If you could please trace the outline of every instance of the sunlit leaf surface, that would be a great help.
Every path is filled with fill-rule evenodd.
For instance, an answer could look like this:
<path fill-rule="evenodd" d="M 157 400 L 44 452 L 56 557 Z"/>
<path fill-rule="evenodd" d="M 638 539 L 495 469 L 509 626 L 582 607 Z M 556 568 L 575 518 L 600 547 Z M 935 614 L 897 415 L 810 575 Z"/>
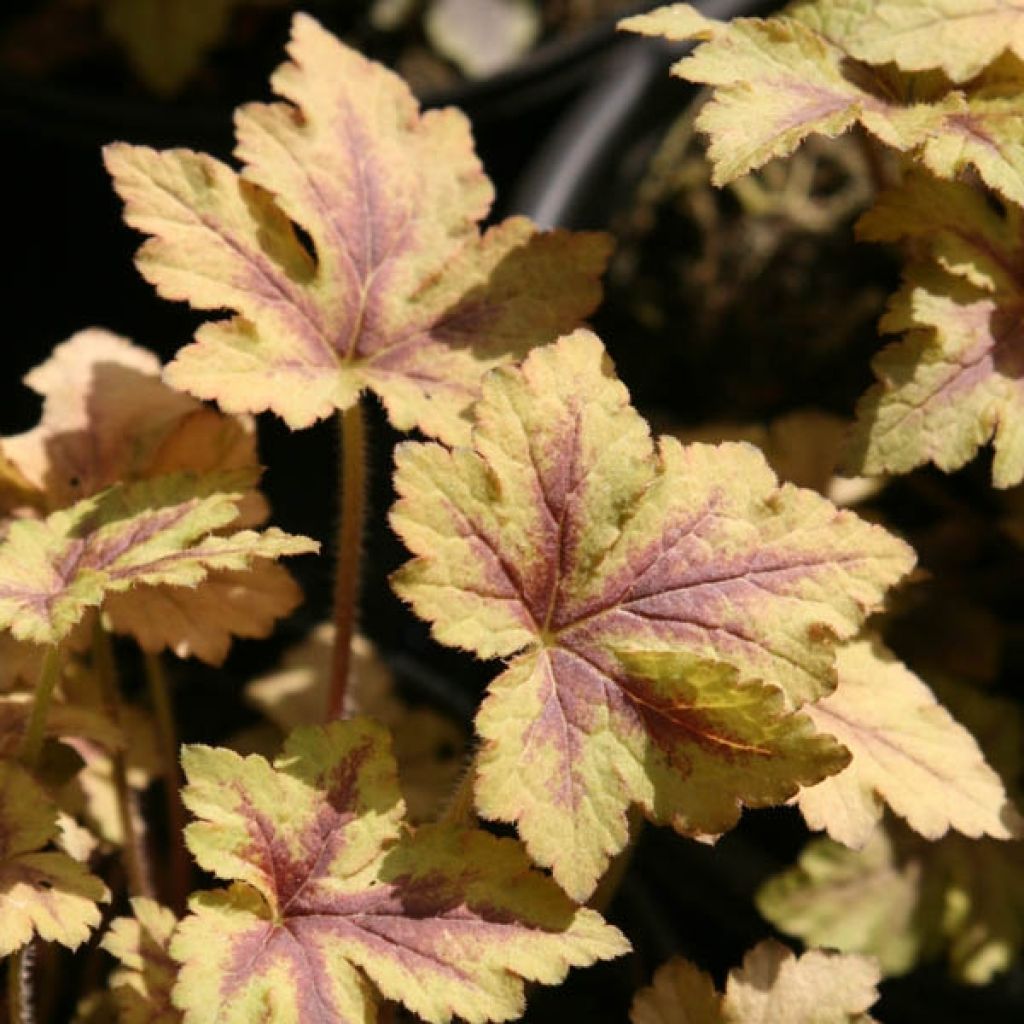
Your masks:
<path fill-rule="evenodd" d="M 718 834 L 734 825 L 741 807 L 777 803 L 844 766 L 847 754 L 787 712 L 833 688 L 833 643 L 852 634 L 914 561 L 908 546 L 809 491 L 778 483 L 761 454 L 748 444 L 684 445 L 669 437 L 655 445 L 595 337 L 582 330 L 534 353 L 518 368 L 491 373 L 474 413 L 473 449 L 408 442 L 397 450 L 395 529 L 417 557 L 394 577 L 395 588 L 433 628 L 437 639 L 486 657 L 514 657 L 492 686 L 476 720 L 484 743 L 478 759 L 477 807 L 485 816 L 515 822 L 533 857 L 579 899 L 589 894 L 610 856 L 625 844 L 627 806 L 638 802 L 652 819 L 692 834 Z"/>
<path fill-rule="evenodd" d="M 172 955 L 183 964 L 175 996 L 188 1024 L 247 1024 L 254 1020 L 322 1024 L 375 1020 L 378 994 L 400 1002 L 429 1022 L 444 1022 L 456 1016 L 471 1022 L 514 1019 L 523 1012 L 523 979 L 555 984 L 569 969 L 626 952 L 626 939 L 593 911 L 575 907 L 549 879 L 532 869 L 519 843 L 452 826 L 433 825 L 408 833 L 386 731 L 364 718 L 294 731 L 277 762 L 206 747 L 186 747 L 183 762 L 188 781 L 183 799 L 199 820 L 187 828 L 187 841 L 201 867 L 233 883 L 230 889 L 198 894 L 171 944 Z"/>

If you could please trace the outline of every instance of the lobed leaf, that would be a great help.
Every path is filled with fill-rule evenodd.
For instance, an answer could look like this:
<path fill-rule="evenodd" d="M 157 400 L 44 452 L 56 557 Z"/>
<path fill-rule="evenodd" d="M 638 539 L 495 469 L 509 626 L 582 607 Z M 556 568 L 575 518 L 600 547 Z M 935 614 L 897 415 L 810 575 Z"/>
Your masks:
<path fill-rule="evenodd" d="M 181 1024 L 184 1015 L 172 1004 L 171 992 L 178 975 L 178 966 L 170 956 L 169 945 L 178 920 L 173 912 L 150 899 L 134 897 L 131 901 L 133 916 L 116 918 L 111 924 L 101 943 L 102 947 L 121 963 L 109 979 L 118 1015 L 118 1024 Z"/>
<path fill-rule="evenodd" d="M 1018 268 L 1023 257 L 1021 210 L 1009 203 L 1002 214 L 989 205 L 984 195 L 966 184 L 942 182 L 918 175 L 883 195 L 857 226 L 860 236 L 873 241 L 909 241 L 915 253 L 905 270 L 903 288 L 897 293 L 880 325 L 885 332 L 907 334 L 880 353 L 872 364 L 878 381 L 860 400 L 849 465 L 867 473 L 904 473 L 930 460 L 946 472 L 961 468 L 990 439 L 994 445 L 993 481 L 996 487 L 1010 487 L 1024 480 L 1024 391 L 1021 384 L 1024 350 L 1021 320 L 1024 310 L 1024 285 Z"/>
<path fill-rule="evenodd" d="M 770 18 L 738 18 L 726 24 L 705 18 L 685 3 L 624 20 L 620 26 L 631 31 L 678 40 L 697 39 L 703 43 L 672 68 L 677 77 L 715 88 L 712 100 L 703 107 L 696 124 L 712 139 L 709 151 L 715 184 L 724 184 L 775 158 L 788 155 L 811 133 L 834 137 L 859 124 L 884 144 L 915 157 L 937 176 L 951 178 L 972 167 L 988 185 L 1015 202 L 1024 202 L 1024 148 L 1020 141 L 1024 112 L 1019 89 L 1006 90 L 985 81 L 955 89 L 939 71 L 914 76 L 859 61 L 858 41 L 874 16 L 873 6 L 858 0 L 816 0 L 812 3 L 795 3 Z"/>
<path fill-rule="evenodd" d="M 185 150 L 158 151 L 119 143 L 106 148 L 105 157 L 130 225 L 151 236 L 138 253 L 139 270 L 167 298 L 186 300 L 197 309 L 234 311 L 235 318 L 207 323 L 167 369 L 168 382 L 233 412 L 271 410 L 297 429 L 351 406 L 365 388 L 380 396 L 394 425 L 457 441 L 467 439 L 466 409 L 477 396 L 482 372 L 572 328 L 597 305 L 609 245 L 603 235 L 537 231 L 525 218 L 511 218 L 480 235 L 477 225 L 489 209 L 493 191 L 474 154 L 467 119 L 453 108 L 422 113 L 402 79 L 338 42 L 307 15 L 294 17 L 289 62 L 272 76 L 272 88 L 285 102 L 243 106 L 235 117 L 242 174 L 210 157 Z"/>
<path fill-rule="evenodd" d="M 28 943 L 35 936 L 73 948 L 85 941 L 101 919 L 97 902 L 109 900 L 109 894 L 102 882 L 65 853 L 43 850 L 47 844 L 58 837 L 56 810 L 42 787 L 21 767 L 12 761 L 0 760 L 0 957 L 7 956 Z"/>
<path fill-rule="evenodd" d="M 24 519 L 14 522 L 0 546 L 0 628 L 9 628 L 16 638 L 37 643 L 58 643 L 67 636 L 88 608 L 100 606 L 107 595 L 141 585 L 196 586 L 213 570 L 241 570 L 255 561 L 316 550 L 316 543 L 271 529 L 261 534 L 248 530 L 226 536 L 215 533 L 237 519 L 240 493 L 222 489 L 236 482 L 221 474 L 197 478 L 179 474 L 112 488 L 40 520 Z"/>
<path fill-rule="evenodd" d="M 718 994 L 710 977 L 682 957 L 673 958 L 656 972 L 652 985 L 636 994 L 630 1014 L 631 1024 L 766 1024 L 780 1020 L 792 1024 L 871 1024 L 867 1012 L 878 999 L 879 971 L 867 957 L 810 951 L 797 958 L 788 948 L 773 940 L 764 940 L 746 954 L 741 968 L 730 971 L 723 994 Z"/>
<path fill-rule="evenodd" d="M 293 731 L 274 766 L 260 757 L 195 746 L 185 748 L 183 763 L 188 780 L 183 799 L 199 820 L 185 831 L 189 846 L 201 867 L 235 883 L 228 889 L 197 895 L 170 948 L 183 966 L 174 996 L 188 1024 L 247 1022 L 257 1019 L 322 1024 L 373 1019 L 376 1009 L 375 989 L 429 1021 L 449 1021 L 454 1014 L 470 1022 L 513 1019 L 523 1011 L 523 979 L 559 983 L 570 968 L 619 955 L 629 949 L 624 937 L 592 911 L 573 906 L 549 879 L 532 870 L 520 846 L 512 841 L 445 825 L 426 826 L 411 835 L 401 825 L 404 812 L 386 731 L 366 718 Z"/>
<path fill-rule="evenodd" d="M 345 694 L 344 718 L 366 715 L 389 729 L 409 822 L 416 823 L 434 820 L 447 804 L 464 767 L 465 734 L 455 724 L 428 707 L 410 707 L 396 692 L 394 676 L 371 642 L 357 633 L 352 639 L 350 672 Z M 247 700 L 264 714 L 284 734 L 298 727 L 321 723 L 328 700 L 335 631 L 334 623 L 321 623 L 300 643 L 288 649 L 278 670 L 250 682 L 245 691 Z M 281 736 L 274 735 L 276 753 Z"/>
<path fill-rule="evenodd" d="M 725 441 L 747 441 L 760 449 L 779 480 L 816 491 L 840 507 L 853 506 L 874 496 L 882 486 L 882 480 L 837 476 L 847 446 L 850 425 L 843 418 L 812 408 L 787 413 L 766 423 L 728 421 L 711 423 L 674 433 L 684 443 L 696 441 L 714 443 Z"/>
<path fill-rule="evenodd" d="M 928 839 L 938 839 L 951 828 L 975 839 L 985 834 L 1002 840 L 1021 836 L 1020 818 L 971 734 L 940 706 L 929 688 L 878 642 L 862 639 L 842 649 L 837 656 L 839 683 L 836 691 L 805 710 L 820 731 L 834 735 L 852 754 L 851 764 L 840 773 L 798 793 L 797 802 L 810 828 L 826 830 L 832 838 L 850 847 L 862 847 L 870 838 L 886 804 L 913 828 Z"/>
<path fill-rule="evenodd" d="M 0 514 L 37 515 L 65 507 L 112 486 L 179 472 L 260 471 L 253 423 L 247 418 L 225 416 L 168 387 L 160 378 L 161 364 L 153 354 L 112 333 L 97 328 L 81 331 L 54 349 L 50 358 L 27 374 L 26 383 L 45 399 L 40 425 L 21 435 L 0 439 L 0 461 L 16 472 L 18 484 L 0 492 Z M 112 631 L 131 634 L 144 649 L 155 653 L 168 646 L 181 657 L 194 656 L 218 665 L 226 657 L 233 636 L 261 637 L 269 634 L 276 620 L 294 610 L 302 596 L 285 568 L 264 560 L 243 571 L 212 570 L 200 586 L 187 589 L 155 586 L 126 595 L 111 595 L 104 609 Z M 260 525 L 268 515 L 266 500 L 252 486 L 241 495 L 235 527 Z M 14 665 L 4 670 L 12 679 L 32 675 L 33 645 L 7 643 Z"/>
<path fill-rule="evenodd" d="M 862 850 L 852 850 L 826 839 L 813 841 L 802 852 L 798 865 L 769 880 L 758 893 L 757 904 L 762 913 L 779 929 L 814 945 L 875 956 L 887 976 L 901 974 L 945 950 L 954 977 L 969 984 L 987 984 L 995 974 L 1011 965 L 1024 947 L 1024 892 L 1020 870 L 1024 844 L 968 839 L 953 834 L 929 844 L 898 828 L 879 826 Z"/>
<path fill-rule="evenodd" d="M 854 36 L 853 50 L 861 58 L 875 64 L 894 62 L 909 72 L 939 67 L 955 82 L 964 82 L 978 75 L 1007 50 L 1024 59 L 1024 5 L 1017 0 L 881 0 L 872 5 L 871 17 L 863 22 Z"/>
<path fill-rule="evenodd" d="M 477 807 L 486 817 L 515 822 L 531 854 L 578 900 L 588 896 L 611 855 L 625 844 L 627 806 L 638 802 L 651 818 L 689 834 L 718 834 L 735 824 L 741 803 L 757 806 L 781 801 L 846 764 L 846 752 L 786 713 L 833 686 L 833 644 L 851 635 L 914 561 L 907 545 L 810 492 L 778 484 L 762 456 L 751 445 L 688 445 L 663 437 L 657 450 L 594 335 L 581 331 L 488 376 L 475 412 L 474 449 L 408 442 L 398 448 L 393 526 L 417 557 L 394 576 L 395 589 L 432 628 L 440 642 L 469 649 L 483 658 L 515 656 L 489 692 L 476 721 L 484 743 L 478 758 Z"/>

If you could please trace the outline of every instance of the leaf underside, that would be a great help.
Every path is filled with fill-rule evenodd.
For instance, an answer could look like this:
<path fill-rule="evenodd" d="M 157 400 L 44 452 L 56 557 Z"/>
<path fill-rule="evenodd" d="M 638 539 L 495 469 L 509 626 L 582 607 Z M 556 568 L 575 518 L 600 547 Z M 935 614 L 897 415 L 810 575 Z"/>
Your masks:
<path fill-rule="evenodd" d="M 108 487 L 180 472 L 200 474 L 235 471 L 260 474 L 254 425 L 248 417 L 226 416 L 167 386 L 160 378 L 161 364 L 154 354 L 109 331 L 93 328 L 77 332 L 28 374 L 24 382 L 44 399 L 41 423 L 23 434 L 0 439 L 0 461 L 7 470 L 8 488 L 0 488 L 0 515 L 42 515 L 97 495 Z M 186 588 L 157 585 L 110 597 L 105 606 L 107 625 L 115 633 L 128 633 L 148 652 L 169 648 L 182 657 L 195 656 L 214 665 L 223 662 L 234 636 L 261 637 L 269 634 L 277 620 L 294 610 L 302 596 L 286 569 L 265 559 L 244 570 L 212 570 L 200 586 Z M 253 486 L 240 497 L 234 529 L 260 525 L 268 516 L 267 502 Z M 9 676 L 33 678 L 31 656 L 11 643 Z"/>

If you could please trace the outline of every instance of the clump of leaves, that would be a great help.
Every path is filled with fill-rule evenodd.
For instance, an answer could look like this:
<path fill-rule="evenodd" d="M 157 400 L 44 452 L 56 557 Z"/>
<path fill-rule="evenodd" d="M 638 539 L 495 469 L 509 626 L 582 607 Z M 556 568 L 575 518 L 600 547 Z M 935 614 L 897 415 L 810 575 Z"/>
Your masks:
<path fill-rule="evenodd" d="M 882 354 L 874 365 L 880 383 L 865 398 L 849 466 L 869 473 L 904 472 L 928 460 L 952 470 L 971 458 L 983 442 L 996 438 L 995 485 L 1008 488 L 1024 479 L 1024 457 L 1013 447 L 1020 406 L 1012 292 L 995 272 L 993 253 L 965 253 L 963 235 L 991 240 L 994 232 L 1010 244 L 1015 207 L 1024 202 L 1024 158 L 1018 145 L 1024 65 L 1009 43 L 956 44 L 965 62 L 946 64 L 936 56 L 953 23 L 926 1 L 865 6 L 842 0 L 801 0 L 769 19 L 745 18 L 726 24 L 708 19 L 684 3 L 624 21 L 622 26 L 641 33 L 704 42 L 674 66 L 675 75 L 715 88 L 696 124 L 709 135 L 714 179 L 720 185 L 793 150 L 811 133 L 835 136 L 857 126 L 868 134 L 866 146 L 886 145 L 941 182 L 920 173 L 869 212 L 862 221 L 864 237 L 892 241 L 913 237 L 916 252 L 906 269 L 906 287 L 895 298 L 881 329 L 908 335 L 905 340 Z M 1006 227 L 976 187 L 956 180 L 971 171 L 1008 206 Z M 996 16 L 989 10 L 973 9 L 963 15 L 982 24 Z M 954 207 L 935 206 L 937 192 Z M 991 62 L 982 69 L 979 54 L 991 54 Z"/>
<path fill-rule="evenodd" d="M 709 136 L 713 179 L 722 185 L 791 152 L 812 133 L 834 137 L 852 129 L 871 158 L 879 194 L 856 228 L 859 238 L 902 246 L 904 282 L 878 327 L 903 338 L 879 353 L 873 364 L 877 382 L 859 401 L 844 468 L 869 475 L 908 474 L 929 461 L 946 472 L 962 468 L 991 440 L 993 484 L 1013 488 L 1024 479 L 1020 442 L 1018 221 L 1024 197 L 1024 168 L 1017 139 L 1024 109 L 1024 77 L 1018 8 L 971 3 L 936 4 L 926 0 L 865 5 L 845 0 L 799 0 L 770 18 L 742 18 L 724 25 L 681 3 L 623 22 L 628 30 L 698 43 L 673 69 L 675 75 L 712 88 L 696 126 Z M 1018 877 L 1020 818 L 1005 792 L 1018 793 L 1019 765 L 1006 766 L 994 745 L 992 770 L 971 734 L 938 705 L 932 690 L 877 639 L 864 638 L 838 652 L 838 689 L 805 711 L 818 728 L 838 737 L 853 754 L 850 766 L 795 798 L 809 825 L 830 835 L 809 845 L 798 866 L 764 887 L 758 903 L 774 924 L 810 944 L 875 955 L 886 973 L 901 973 L 946 949 L 957 977 L 982 984 L 1011 962 L 1024 926 Z M 952 497 L 929 532 L 920 531 L 930 560 L 989 521 L 985 508 L 966 510 Z M 941 579 L 920 586 L 917 614 L 936 613 L 949 604 Z M 994 727 L 958 697 L 952 709 L 985 740 Z M 994 731 L 1004 746 L 1017 712 L 1011 704 Z M 916 656 L 932 671 L 946 672 L 952 664 L 923 653 L 918 642 Z M 961 616 L 984 612 L 960 598 Z M 882 161 L 879 147 L 890 149 L 897 158 Z M 905 825 L 882 813 L 886 805 Z M 966 560 L 982 550 L 973 542 Z"/>
<path fill-rule="evenodd" d="M 271 81 L 281 101 L 244 107 L 237 116 L 239 172 L 205 154 L 112 144 L 105 155 L 129 223 L 146 234 L 138 267 L 162 294 L 214 313 L 166 369 L 126 340 L 93 329 L 68 340 L 27 381 L 45 400 L 40 426 L 0 443 L 0 628 L 11 660 L 0 680 L 0 953 L 8 955 L 11 1020 L 28 1021 L 34 942 L 79 946 L 101 923 L 99 904 L 112 897 L 131 912 L 110 922 L 101 945 L 117 962 L 105 990 L 82 994 L 81 1014 L 188 1024 L 377 1020 L 392 1002 L 430 1022 L 508 1020 L 523 1014 L 528 983 L 560 984 L 571 969 L 628 954 L 631 941 L 585 902 L 608 902 L 641 817 L 707 843 L 735 827 L 743 810 L 795 802 L 810 827 L 829 833 L 760 894 L 760 907 L 780 928 L 841 953 L 757 944 L 720 991 L 691 963 L 673 959 L 635 999 L 633 1021 L 868 1021 L 879 979 L 947 946 L 962 977 L 981 982 L 1008 963 L 1023 933 L 1013 865 L 1021 830 L 1007 752 L 970 700 L 942 708 L 934 691 L 866 625 L 915 565 L 914 550 L 891 529 L 819 494 L 866 501 L 881 485 L 837 486 L 834 423 L 802 414 L 816 446 L 794 453 L 791 428 L 732 427 L 763 445 L 785 483 L 754 444 L 654 438 L 595 335 L 578 324 L 596 305 L 609 243 L 602 235 L 539 231 L 519 217 L 480 232 L 492 196 L 462 114 L 420 110 L 403 82 L 298 15 L 287 62 Z M 1019 478 L 1006 333 L 993 325 L 1014 308 L 1014 157 L 969 147 L 964 120 L 985 131 L 1008 106 L 967 70 L 988 51 L 925 72 L 898 45 L 889 55 L 908 70 L 878 66 L 863 4 L 801 3 L 777 18 L 718 25 L 680 5 L 632 25 L 707 41 L 680 67 L 720 89 L 703 120 L 721 176 L 790 150 L 810 130 L 836 133 L 855 121 L 932 172 L 949 177 L 968 162 L 1009 204 L 1001 217 L 964 182 L 907 176 L 861 223 L 867 236 L 911 241 L 906 283 L 886 322 L 909 333 L 892 361 L 909 364 L 910 393 L 960 366 L 969 377 L 935 389 L 974 424 L 935 448 L 943 411 L 925 402 L 915 422 L 888 413 L 906 399 L 897 387 L 863 400 L 860 439 L 864 471 L 962 463 L 995 430 L 997 484 Z M 251 752 L 188 742 L 180 752 L 161 649 L 219 664 L 234 636 L 264 636 L 299 596 L 276 560 L 317 550 L 317 542 L 267 527 L 251 414 L 266 410 L 298 429 L 335 414 L 342 428 L 335 613 L 284 666 L 245 688 L 278 728 L 238 739 Z M 504 664 L 474 718 L 480 743 L 458 784 L 429 751 L 452 732 L 405 706 L 355 627 L 365 498 L 364 392 L 377 395 L 395 427 L 428 435 L 398 445 L 390 523 L 414 556 L 392 576 L 393 588 L 443 643 Z M 156 859 L 134 791 L 163 774 L 171 853 Z M 121 679 L 113 632 L 142 647 L 151 722 Z M 752 144 L 734 131 L 756 102 L 768 105 Z M 791 75 L 831 110 L 794 110 Z M 194 891 L 181 833 L 196 864 L 225 885 Z M 971 884 L 980 857 L 999 888 Z M 961 335 L 989 316 L 989 336 L 962 343 Z M 407 816 L 399 769 L 419 801 Z M 476 816 L 516 828 L 498 839 Z M 872 896 L 847 915 L 849 892 Z M 1004 85 L 1015 56 L 997 59 Z"/>

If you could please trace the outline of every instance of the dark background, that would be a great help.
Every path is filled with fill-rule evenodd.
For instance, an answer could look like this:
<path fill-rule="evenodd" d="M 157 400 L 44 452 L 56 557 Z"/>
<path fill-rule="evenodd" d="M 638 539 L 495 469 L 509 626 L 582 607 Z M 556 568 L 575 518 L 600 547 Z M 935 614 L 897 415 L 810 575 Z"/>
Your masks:
<path fill-rule="evenodd" d="M 184 145 L 231 159 L 230 110 L 237 100 L 270 98 L 265 81 L 282 54 L 285 29 L 246 65 L 233 95 L 160 104 L 120 75 L 97 71 L 91 79 L 43 84 L 0 72 L 0 180 L 4 231 L 3 302 L 6 350 L 0 409 L 0 434 L 28 429 L 38 420 L 39 400 L 19 382 L 56 344 L 83 327 L 104 326 L 153 349 L 167 362 L 203 319 L 182 305 L 161 300 L 133 268 L 132 258 L 141 238 L 127 228 L 100 158 L 100 146 L 117 139 L 160 146 Z M 646 829 L 610 916 L 633 940 L 639 955 L 573 974 L 563 988 L 533 992 L 526 1020 L 624 1020 L 631 995 L 672 952 L 682 952 L 714 972 L 719 983 L 748 948 L 772 932 L 753 907 L 752 896 L 761 881 L 794 860 L 807 835 L 795 811 L 781 809 L 746 815 L 740 827 L 712 848 L 683 840 L 666 830 Z M 623 71 L 606 34 L 497 84 L 446 96 L 465 106 L 473 119 L 479 154 L 497 188 L 499 217 L 524 201 L 532 202 L 561 155 L 547 140 L 591 86 L 601 86 Z M 386 529 L 385 513 L 390 504 L 390 453 L 396 436 L 374 404 L 369 418 L 373 458 L 363 605 L 366 629 L 392 661 L 407 692 L 467 720 L 494 668 L 437 646 L 387 588 L 387 574 L 404 560 L 404 552 Z M 301 559 L 292 564 L 307 594 L 306 606 L 267 643 L 239 643 L 224 669 L 178 672 L 177 702 L 185 740 L 218 741 L 238 726 L 238 687 L 328 612 L 331 564 L 330 557 Z M 260 418 L 261 451 L 268 470 L 265 482 L 277 526 L 330 543 L 335 515 L 336 442 L 333 422 L 293 434 L 271 415 Z M 887 985 L 877 1016 L 890 1022 L 992 1022 L 1016 1020 L 1024 999 L 1024 982 L 1018 969 L 983 991 L 953 986 L 940 963 Z M 686 98 L 685 86 L 667 79 L 663 54 L 655 60 L 661 84 L 652 92 L 639 91 L 631 122 L 646 125 Z M 591 178 L 589 207 L 575 207 L 574 221 L 597 227 L 615 182 Z M 5 21 L 28 5 L 11 4 L 0 17 L 0 33 Z"/>

